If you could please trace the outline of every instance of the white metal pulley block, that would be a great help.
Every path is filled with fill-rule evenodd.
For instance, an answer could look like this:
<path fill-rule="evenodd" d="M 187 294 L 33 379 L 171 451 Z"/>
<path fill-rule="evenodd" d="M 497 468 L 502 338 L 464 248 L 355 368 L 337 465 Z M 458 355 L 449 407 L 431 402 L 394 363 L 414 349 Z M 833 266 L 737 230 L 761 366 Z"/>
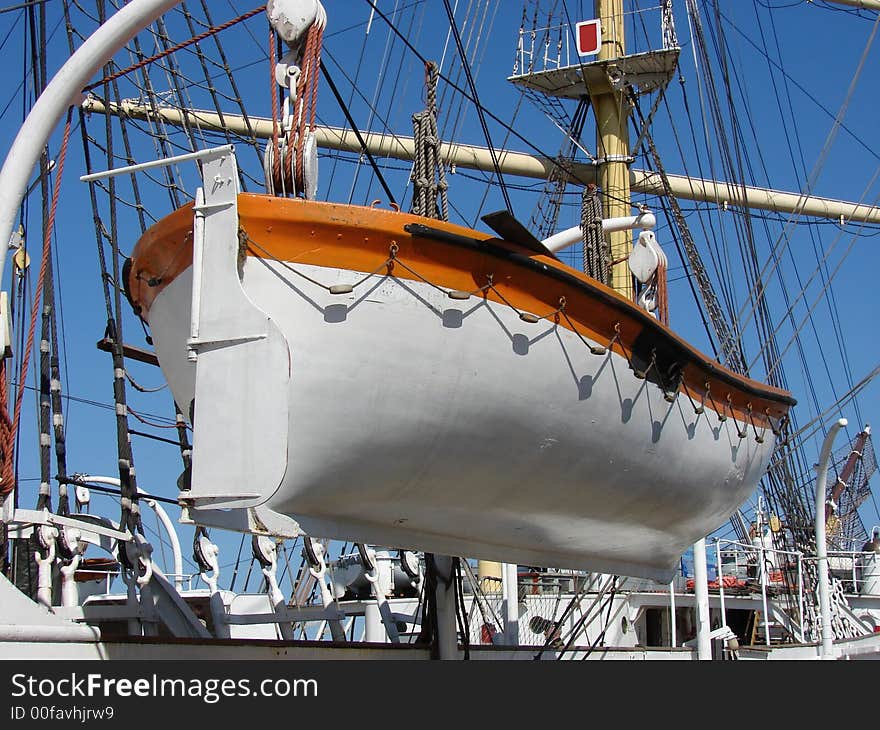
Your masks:
<path fill-rule="evenodd" d="M 660 260 L 654 246 L 650 245 L 654 235 L 651 231 L 643 231 L 640 235 L 631 252 L 628 261 L 630 270 L 635 277 L 643 284 L 649 281 L 656 271 Z"/>
<path fill-rule="evenodd" d="M 400 550 L 400 565 L 404 572 L 413 580 L 417 580 L 420 576 L 420 565 L 418 557 L 415 552 L 408 550 Z"/>
<path fill-rule="evenodd" d="M 199 562 L 207 566 L 212 570 L 218 570 L 218 562 L 219 548 L 204 534 L 199 536 L 196 545 L 196 549 L 200 558 Z"/>
<path fill-rule="evenodd" d="M 316 138 L 313 132 L 308 132 L 305 139 L 303 151 L 303 177 L 304 189 L 303 194 L 307 200 L 315 200 L 317 196 L 318 176 L 318 148 Z"/>
<path fill-rule="evenodd" d="M 288 90 L 294 97 L 301 70 L 296 63 L 297 54 L 289 51 L 274 68 L 274 77 L 277 84 L 281 87 Z"/>
<path fill-rule="evenodd" d="M 317 0 L 269 0 L 266 7 L 266 11 L 270 22 L 281 38 L 291 47 L 299 45 L 303 40 L 308 30 L 322 11 L 320 4 Z"/>
<path fill-rule="evenodd" d="M 82 532 L 77 528 L 69 527 L 65 527 L 61 529 L 59 537 L 64 546 L 67 551 L 73 554 L 80 554 L 84 551 L 86 544 L 82 538 Z"/>
<path fill-rule="evenodd" d="M 90 502 L 90 490 L 86 486 L 82 485 L 75 485 L 75 498 L 77 502 L 80 506 L 87 506 Z"/>
<path fill-rule="evenodd" d="M 277 547 L 275 541 L 268 537 L 260 534 L 257 538 L 255 547 L 258 551 L 263 563 L 266 565 L 271 565 L 275 563 L 277 559 Z"/>

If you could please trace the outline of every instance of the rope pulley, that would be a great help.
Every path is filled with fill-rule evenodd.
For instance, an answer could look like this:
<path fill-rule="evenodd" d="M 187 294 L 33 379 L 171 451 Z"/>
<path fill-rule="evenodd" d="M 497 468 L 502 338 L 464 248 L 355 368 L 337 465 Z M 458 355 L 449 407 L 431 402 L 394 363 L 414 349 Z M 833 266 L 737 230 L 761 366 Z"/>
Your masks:
<path fill-rule="evenodd" d="M 316 198 L 318 173 L 317 143 L 314 132 L 315 126 L 318 79 L 323 32 L 326 25 L 326 13 L 319 0 L 270 0 L 265 9 L 273 29 L 270 39 L 270 59 L 272 66 L 273 136 L 264 153 L 264 172 L 268 192 L 279 196 L 296 195 L 311 200 Z M 276 62 L 275 35 L 285 42 L 289 50 Z M 276 85 L 284 89 L 285 96 L 279 123 Z"/>
<path fill-rule="evenodd" d="M 277 545 L 272 539 L 263 535 L 252 535 L 252 552 L 254 557 L 260 564 L 263 569 L 271 568 L 277 563 Z"/>
<path fill-rule="evenodd" d="M 317 543 L 309 536 L 303 536 L 303 555 L 310 567 L 317 570 L 321 567 L 323 555 L 323 551 Z"/>
<path fill-rule="evenodd" d="M 418 556 L 412 551 L 400 549 L 398 553 L 401 568 L 412 581 L 419 581 L 421 576 L 420 566 Z"/>
<path fill-rule="evenodd" d="M 374 573 L 377 567 L 375 559 L 375 554 L 362 543 L 357 543 L 356 547 L 358 551 L 362 565 L 367 573 Z"/>
<path fill-rule="evenodd" d="M 200 525 L 195 532 L 193 540 L 193 558 L 199 568 L 201 573 L 206 573 L 212 570 L 213 566 L 210 557 L 214 555 L 214 546 L 209 537 L 207 530 Z"/>

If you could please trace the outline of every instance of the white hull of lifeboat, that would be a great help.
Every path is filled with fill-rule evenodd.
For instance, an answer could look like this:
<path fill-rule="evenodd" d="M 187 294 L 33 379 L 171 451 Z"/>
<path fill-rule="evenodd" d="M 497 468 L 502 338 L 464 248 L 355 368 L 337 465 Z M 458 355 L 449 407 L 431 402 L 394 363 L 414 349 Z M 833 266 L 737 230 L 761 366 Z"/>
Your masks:
<path fill-rule="evenodd" d="M 567 567 L 667 579 L 684 550 L 720 525 L 753 491 L 772 453 L 774 439 L 739 438 L 732 420 L 721 422 L 712 409 L 698 415 L 684 395 L 668 403 L 657 386 L 635 376 L 624 358 L 610 351 L 604 356 L 592 355 L 574 333 L 545 320 L 531 325 L 506 306 L 476 298 L 455 302 L 429 284 L 376 276 L 349 295 L 333 295 L 292 274 L 279 263 L 248 256 L 243 272 L 243 290 L 278 326 L 288 341 L 291 367 L 288 392 L 289 426 L 286 473 L 277 492 L 265 494 L 267 507 L 294 518 L 308 534 L 533 565 Z M 186 410 L 195 392 L 195 367 L 186 357 L 192 278 L 191 267 L 169 284 L 154 300 L 148 316 L 157 353 L 178 403 Z M 363 273 L 297 264 L 295 269 L 327 285 L 358 282 Z M 236 388 L 236 373 L 229 373 L 229 389 Z M 212 458 L 200 453 L 196 441 L 194 458 Z"/>

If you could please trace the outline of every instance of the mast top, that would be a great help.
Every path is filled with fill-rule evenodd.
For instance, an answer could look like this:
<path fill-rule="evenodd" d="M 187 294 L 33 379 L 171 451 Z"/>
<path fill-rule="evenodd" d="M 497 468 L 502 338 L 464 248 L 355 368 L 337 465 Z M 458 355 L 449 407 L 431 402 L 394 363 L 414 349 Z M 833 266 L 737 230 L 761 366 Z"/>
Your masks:
<path fill-rule="evenodd" d="M 664 87 L 671 79 L 676 68 L 679 55 L 679 48 L 670 48 L 629 55 L 620 58 L 582 62 L 515 75 L 507 78 L 512 83 L 551 96 L 576 99 L 586 96 L 595 96 L 622 89 L 629 84 L 638 95 L 648 93 Z"/>
<path fill-rule="evenodd" d="M 661 5 L 660 27 L 663 47 L 627 55 L 623 34 L 623 8 L 606 7 L 607 3 L 600 0 L 596 5 L 596 18 L 577 22 L 549 19 L 545 27 L 520 28 L 513 73 L 508 80 L 516 85 L 550 96 L 575 99 L 615 93 L 629 86 L 637 95 L 663 88 L 671 79 L 676 67 L 680 51 L 675 34 L 669 0 Z"/>

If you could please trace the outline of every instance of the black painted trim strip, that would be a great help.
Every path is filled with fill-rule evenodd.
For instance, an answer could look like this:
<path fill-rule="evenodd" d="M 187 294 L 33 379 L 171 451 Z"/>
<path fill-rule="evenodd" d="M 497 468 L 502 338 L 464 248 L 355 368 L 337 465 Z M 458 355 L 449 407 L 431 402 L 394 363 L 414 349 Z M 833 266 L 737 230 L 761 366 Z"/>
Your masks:
<path fill-rule="evenodd" d="M 592 285 L 562 270 L 488 241 L 461 235 L 417 223 L 404 224 L 404 231 L 414 236 L 434 240 L 484 253 L 548 276 L 580 290 L 630 317 L 636 318 L 643 326 L 651 329 L 666 340 L 672 349 L 676 350 L 683 361 L 701 367 L 720 380 L 748 394 L 793 406 L 797 402 L 792 396 L 769 392 L 756 386 L 710 360 L 695 349 L 685 346 L 655 319 L 642 310 L 619 300 L 600 287 Z"/>

